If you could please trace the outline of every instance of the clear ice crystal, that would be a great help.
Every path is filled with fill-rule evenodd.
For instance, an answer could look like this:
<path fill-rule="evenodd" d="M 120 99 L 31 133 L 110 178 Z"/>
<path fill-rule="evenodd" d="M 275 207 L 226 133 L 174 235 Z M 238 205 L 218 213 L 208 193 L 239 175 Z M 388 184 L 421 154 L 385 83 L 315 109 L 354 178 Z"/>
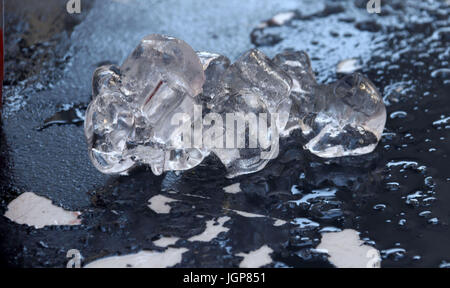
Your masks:
<path fill-rule="evenodd" d="M 220 138 L 225 140 L 224 148 L 212 147 L 212 152 L 216 154 L 228 170 L 228 177 L 233 177 L 258 171 L 264 168 L 270 160 L 276 158 L 279 150 L 278 135 L 284 132 L 291 107 L 291 101 L 289 97 L 292 85 L 292 81 L 288 74 L 275 64 L 260 51 L 253 49 L 244 54 L 223 73 L 212 91 L 212 111 L 220 115 L 226 122 L 225 129 L 216 131 Z M 235 118 L 229 122 L 231 113 Z M 245 129 L 240 129 L 239 125 L 245 125 Z"/>
<path fill-rule="evenodd" d="M 96 168 L 104 173 L 125 173 L 136 165 L 145 164 L 150 166 L 154 174 L 159 175 L 165 171 L 189 169 L 201 163 L 212 151 L 228 169 L 228 178 L 255 172 L 264 168 L 270 160 L 279 156 L 279 137 L 287 137 L 292 130 L 300 129 L 306 141 L 303 147 L 319 157 L 328 158 L 365 154 L 374 150 L 381 136 L 386 120 L 386 110 L 380 94 L 372 82 L 359 73 L 354 73 L 332 84 L 324 85 L 317 83 L 307 54 L 302 51 L 289 51 L 276 55 L 272 60 L 256 49 L 250 50 L 233 63 L 226 56 L 205 52 L 195 52 L 186 42 L 167 36 L 153 34 L 144 38 L 137 47 L 121 66 L 107 65 L 97 68 L 93 77 L 92 89 L 93 98 L 86 111 L 85 130 L 91 160 Z M 185 136 L 194 141 L 200 137 L 202 145 L 186 146 L 183 141 Z M 195 133 L 179 137 L 186 128 L 193 129 Z M 174 116 L 181 113 L 186 116 L 174 122 Z M 197 133 L 195 128 L 202 126 L 201 130 Z"/>
<path fill-rule="evenodd" d="M 222 76 L 229 67 L 230 65 L 230 60 L 226 57 L 222 55 L 213 53 L 205 52 L 197 52 L 197 56 L 198 55 L 203 66 L 205 73 L 206 80 L 203 86 L 203 92 L 200 96 L 202 102 L 206 102 L 206 104 L 210 104 L 210 102 L 214 96 L 214 91 L 217 82 Z"/>
<path fill-rule="evenodd" d="M 291 78 L 293 83 L 290 95 L 292 103 L 291 112 L 284 133 L 280 135 L 284 137 L 289 135 L 290 131 L 301 128 L 304 133 L 308 133 L 307 128 L 302 121 L 304 115 L 312 113 L 316 110 L 315 107 L 318 103 L 317 102 L 318 98 L 313 97 L 312 93 L 315 86 L 317 85 L 314 73 L 312 69 L 309 57 L 304 51 L 297 51 L 285 52 L 277 55 L 273 58 L 274 63 L 286 71 Z"/>
<path fill-rule="evenodd" d="M 184 41 L 161 35 L 153 34 L 144 38 L 130 56 L 126 59 L 121 67 L 103 66 L 95 70 L 93 80 L 93 99 L 89 105 L 86 113 L 85 130 L 91 160 L 97 169 L 104 173 L 123 173 L 137 164 L 142 163 L 150 165 L 154 174 L 158 175 L 168 170 L 185 170 L 198 165 L 209 152 L 194 148 L 178 149 L 177 136 L 182 125 L 172 125 L 171 118 L 177 113 L 182 112 L 193 116 L 194 105 L 198 102 L 197 96 L 201 93 L 205 78 L 202 63 L 194 50 Z"/>
<path fill-rule="evenodd" d="M 292 77 L 294 84 L 291 94 L 293 103 L 288 124 L 288 129 L 300 128 L 307 142 L 303 147 L 317 156 L 327 158 L 362 155 L 372 152 L 376 147 L 381 137 L 386 121 L 386 109 L 379 92 L 371 81 L 359 73 L 353 73 L 334 83 L 323 85 L 316 83 L 311 67 L 308 55 L 304 52 L 285 52 L 274 57 L 274 62 L 279 65 Z"/>

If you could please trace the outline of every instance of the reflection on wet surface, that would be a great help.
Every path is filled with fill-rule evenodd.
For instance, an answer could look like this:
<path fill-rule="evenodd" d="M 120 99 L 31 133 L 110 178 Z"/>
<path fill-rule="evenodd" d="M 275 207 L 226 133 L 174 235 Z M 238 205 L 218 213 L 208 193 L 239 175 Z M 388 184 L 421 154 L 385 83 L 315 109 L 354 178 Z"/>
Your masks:
<path fill-rule="evenodd" d="M 205 3 L 184 1 L 180 3 L 135 1 L 125 3 L 96 1 L 72 32 L 57 41 L 23 39 L 20 33 L 6 34 L 7 39 L 22 39 L 20 51 L 9 47 L 10 59 L 24 59 L 23 67 L 13 71 L 4 89 L 5 101 L 2 119 L 1 151 L 2 189 L 1 213 L 21 193 L 28 191 L 47 197 L 56 205 L 71 211 L 82 211 L 81 226 L 50 226 L 39 229 L 17 224 L 4 217 L 0 218 L 1 247 L 3 265 L 65 267 L 67 250 L 78 249 L 84 257 L 84 265 L 99 260 L 132 265 L 133 258 L 108 258 L 104 257 L 136 255 L 152 261 L 169 254 L 173 256 L 166 266 L 187 267 L 238 267 L 243 266 L 292 267 L 331 267 L 328 255 L 317 249 L 327 234 L 338 233 L 352 229 L 363 242 L 381 253 L 381 267 L 446 267 L 450 261 L 449 230 L 450 177 L 448 173 L 449 101 L 448 45 L 449 7 L 445 1 L 418 1 L 383 3 L 381 15 L 369 15 L 359 0 L 339 4 L 321 1 L 285 1 L 276 5 L 270 1 L 242 3 L 231 1 L 218 2 L 214 7 Z M 153 32 L 170 34 L 189 42 L 195 49 L 222 53 L 233 58 L 255 45 L 271 57 L 285 49 L 307 50 L 319 81 L 329 83 L 339 78 L 336 72 L 356 69 L 369 77 L 382 92 L 389 113 L 382 139 L 375 152 L 364 156 L 322 160 L 302 150 L 299 132 L 281 143 L 280 156 L 260 172 L 230 180 L 225 178 L 226 170 L 211 156 L 194 169 L 181 173 L 169 172 L 159 177 L 153 176 L 149 169 L 141 167 L 124 176 L 107 177 L 97 172 L 89 163 L 81 126 L 73 125 L 52 125 L 40 131 L 36 130 L 68 103 L 88 103 L 92 73 L 101 61 L 120 63 L 142 36 Z M 30 55 L 42 64 L 38 73 L 25 73 Z M 70 55 L 59 67 L 54 62 L 61 56 L 45 55 L 61 49 Z M 203 20 L 193 16 L 200 5 L 207 16 Z M 225 12 L 226 24 L 215 21 L 218 11 Z M 11 20 L 11 30 L 34 29 L 23 27 Z M 112 25 L 108 19 L 119 19 L 125 25 Z M 134 19 L 153 19 L 144 21 L 137 23 Z M 351 242 L 358 243 L 353 233 Z M 104 12 L 112 17 L 103 19 Z M 358 59 L 351 63 L 340 61 Z M 62 31 L 51 31 L 56 36 Z"/>
<path fill-rule="evenodd" d="M 50 126 L 55 125 L 59 125 L 72 124 L 81 125 L 84 121 L 84 117 L 86 109 L 86 105 L 78 104 L 80 105 L 63 105 L 62 109 L 50 117 L 44 120 L 44 122 L 42 126 L 37 129 L 40 131 Z"/>

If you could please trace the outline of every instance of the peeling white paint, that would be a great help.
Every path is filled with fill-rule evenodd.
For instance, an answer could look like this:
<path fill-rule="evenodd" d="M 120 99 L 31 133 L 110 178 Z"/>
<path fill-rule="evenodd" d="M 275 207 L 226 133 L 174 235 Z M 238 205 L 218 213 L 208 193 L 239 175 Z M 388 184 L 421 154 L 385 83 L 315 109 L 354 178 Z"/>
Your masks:
<path fill-rule="evenodd" d="M 338 268 L 379 268 L 381 263 L 381 259 L 379 251 L 372 247 L 364 244 L 364 243 L 359 237 L 359 233 L 356 231 L 351 229 L 347 229 L 340 232 L 323 233 L 321 243 L 317 246 L 316 250 L 326 252 L 329 256 L 329 261 Z"/>
<path fill-rule="evenodd" d="M 31 192 L 25 192 L 9 203 L 8 208 L 4 216 L 13 221 L 19 224 L 25 224 L 29 226 L 33 226 L 38 229 L 46 226 L 57 225 L 81 225 L 81 220 L 77 217 L 82 214 L 77 211 L 67 211 L 62 208 L 52 204 L 51 200 L 37 195 Z"/>
<path fill-rule="evenodd" d="M 241 190 L 240 186 L 240 183 L 234 183 L 234 184 L 227 186 L 223 188 L 224 192 L 232 194 L 236 194 L 243 191 Z"/>
<path fill-rule="evenodd" d="M 243 211 L 231 209 L 224 209 L 227 210 L 232 211 L 241 216 L 249 218 L 268 218 L 274 220 L 274 226 L 281 226 L 287 223 L 286 221 L 280 219 L 269 217 L 259 214 L 251 213 Z"/>
<path fill-rule="evenodd" d="M 157 195 L 155 196 L 154 196 L 150 199 L 147 201 L 151 204 L 148 205 L 149 208 L 157 213 L 162 214 L 166 214 L 170 213 L 171 207 L 167 204 L 169 203 L 179 201 L 162 195 Z"/>
<path fill-rule="evenodd" d="M 260 214 L 256 214 L 243 211 L 230 209 L 225 209 L 228 210 L 235 212 L 235 213 L 244 217 L 251 218 L 265 218 L 266 216 Z"/>
<path fill-rule="evenodd" d="M 180 239 L 176 237 L 163 237 L 155 241 L 153 241 L 154 244 L 159 247 L 166 247 L 174 244 Z"/>
<path fill-rule="evenodd" d="M 240 262 L 239 267 L 242 268 L 258 268 L 266 265 L 271 263 L 273 259 L 269 256 L 273 251 L 271 248 L 266 245 L 265 245 L 254 251 L 252 251 L 248 253 L 242 253 L 236 254 L 236 256 L 240 256 L 245 258 Z"/>
<path fill-rule="evenodd" d="M 279 226 L 285 225 L 287 222 L 287 221 L 279 219 L 274 218 L 275 221 L 273 225 L 278 227 Z"/>
<path fill-rule="evenodd" d="M 221 232 L 228 232 L 229 228 L 223 226 L 224 223 L 231 219 L 230 217 L 226 216 L 217 219 L 218 224 L 217 225 L 215 220 L 210 220 L 206 222 L 206 227 L 205 231 L 198 235 L 192 236 L 187 240 L 192 242 L 195 241 L 208 242 L 212 240 L 218 236 Z"/>
<path fill-rule="evenodd" d="M 97 260 L 88 264 L 83 267 L 86 268 L 164 268 L 171 267 L 181 262 L 182 258 L 182 254 L 189 250 L 185 248 L 167 248 L 164 252 L 146 251 L 142 251 L 138 253 L 134 254 L 130 254 L 121 256 L 112 256 Z"/>

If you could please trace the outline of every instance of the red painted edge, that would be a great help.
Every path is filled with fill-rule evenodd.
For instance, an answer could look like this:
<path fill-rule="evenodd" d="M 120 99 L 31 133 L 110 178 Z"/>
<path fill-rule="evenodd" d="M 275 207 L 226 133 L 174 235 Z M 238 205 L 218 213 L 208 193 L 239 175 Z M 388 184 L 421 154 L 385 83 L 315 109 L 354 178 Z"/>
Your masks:
<path fill-rule="evenodd" d="M 0 112 L 1 114 L 2 104 L 2 94 L 3 88 L 4 70 L 4 62 L 3 43 L 3 29 L 0 29 Z"/>

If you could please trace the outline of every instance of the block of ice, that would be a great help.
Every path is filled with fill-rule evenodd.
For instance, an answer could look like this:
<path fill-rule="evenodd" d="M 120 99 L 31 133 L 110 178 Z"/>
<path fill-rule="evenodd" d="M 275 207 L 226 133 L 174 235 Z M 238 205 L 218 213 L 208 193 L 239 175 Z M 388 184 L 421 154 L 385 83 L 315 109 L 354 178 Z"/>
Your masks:
<path fill-rule="evenodd" d="M 307 53 L 301 51 L 280 53 L 272 60 L 256 49 L 250 50 L 231 65 L 229 59 L 222 55 L 205 52 L 196 52 L 183 41 L 167 36 L 154 34 L 145 37 L 120 67 L 109 65 L 98 67 L 94 73 L 92 87 L 93 98 L 86 111 L 85 130 L 90 158 L 97 169 L 104 173 L 124 173 L 139 163 L 150 165 L 154 174 L 159 175 L 165 171 L 189 169 L 199 164 L 211 152 L 215 153 L 227 168 L 229 177 L 256 172 L 264 168 L 270 160 L 279 156 L 279 136 L 286 137 L 294 129 L 300 129 L 305 139 L 304 148 L 321 157 L 328 158 L 365 154 L 373 151 L 381 137 L 386 119 L 386 109 L 379 93 L 373 84 L 361 74 L 355 73 L 329 85 L 317 84 Z"/>
<path fill-rule="evenodd" d="M 288 136 L 290 131 L 300 128 L 305 133 L 309 132 L 303 122 L 305 115 L 312 113 L 318 109 L 314 106 L 318 105 L 317 101 L 321 99 L 313 96 L 313 88 L 317 85 L 314 73 L 312 70 L 309 57 L 305 51 L 289 51 L 276 55 L 273 60 L 275 64 L 279 66 L 288 73 L 292 80 L 292 89 L 290 95 L 292 102 L 291 112 L 284 133 L 280 136 Z"/>
<path fill-rule="evenodd" d="M 203 92 L 200 96 L 203 102 L 210 104 L 210 102 L 214 96 L 214 92 L 216 84 L 228 68 L 230 65 L 230 60 L 226 57 L 222 55 L 213 53 L 205 52 L 197 52 L 197 53 L 203 66 L 205 73 L 206 80 L 203 86 Z"/>
<path fill-rule="evenodd" d="M 120 67 L 110 66 L 102 66 L 95 71 L 93 79 L 93 99 L 87 109 L 85 123 L 85 133 L 88 144 L 90 158 L 97 169 L 104 173 L 121 173 L 140 163 L 151 165 L 153 173 L 158 175 L 167 170 L 182 170 L 191 168 L 200 163 L 209 152 L 196 148 L 179 149 L 178 136 L 183 123 L 190 123 L 191 119 L 178 119 L 177 124 L 172 121 L 175 114 L 184 113 L 193 117 L 194 105 L 199 102 L 196 96 L 201 93 L 205 77 L 202 63 L 193 49 L 184 41 L 161 35 L 154 34 L 145 37 Z"/>
<path fill-rule="evenodd" d="M 327 85 L 323 85 L 316 83 L 307 54 L 303 52 L 286 52 L 276 56 L 273 61 L 282 67 L 292 78 L 294 83 L 291 95 L 293 103 L 287 129 L 300 128 L 307 141 L 304 147 L 317 156 L 325 158 L 329 158 L 360 155 L 372 152 L 380 139 L 386 120 L 386 110 L 380 94 L 373 83 L 368 79 L 359 73 L 353 73 L 334 83 Z"/>
<path fill-rule="evenodd" d="M 283 132 L 286 125 L 291 107 L 291 102 L 289 95 L 292 85 L 292 81 L 288 74 L 275 64 L 259 50 L 251 50 L 243 55 L 224 72 L 212 90 L 212 100 L 211 111 L 219 115 L 223 122 L 215 132 L 214 137 L 224 144 L 220 147 L 216 145 L 211 146 L 211 151 L 216 154 L 227 168 L 229 177 L 256 172 L 264 168 L 270 159 L 278 157 L 278 135 Z M 211 131 L 205 128 L 205 134 Z M 203 138 L 208 139 L 209 135 Z"/>

